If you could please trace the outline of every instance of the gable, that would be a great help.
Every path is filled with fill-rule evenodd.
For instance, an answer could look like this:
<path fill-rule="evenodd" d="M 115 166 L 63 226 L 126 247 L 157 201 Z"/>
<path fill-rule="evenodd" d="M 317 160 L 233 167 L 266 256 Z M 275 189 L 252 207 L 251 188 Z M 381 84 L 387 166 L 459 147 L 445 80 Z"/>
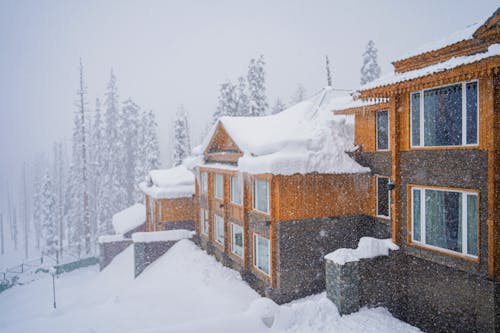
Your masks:
<path fill-rule="evenodd" d="M 500 42 L 500 7 L 492 14 L 491 18 L 490 16 L 483 25 L 477 29 L 473 36 L 479 39 L 488 40 L 494 42 Z"/>
<path fill-rule="evenodd" d="M 243 154 L 241 150 L 225 129 L 221 122 L 218 122 L 217 126 L 204 152 L 205 159 L 211 162 L 232 163 L 236 163 Z"/>

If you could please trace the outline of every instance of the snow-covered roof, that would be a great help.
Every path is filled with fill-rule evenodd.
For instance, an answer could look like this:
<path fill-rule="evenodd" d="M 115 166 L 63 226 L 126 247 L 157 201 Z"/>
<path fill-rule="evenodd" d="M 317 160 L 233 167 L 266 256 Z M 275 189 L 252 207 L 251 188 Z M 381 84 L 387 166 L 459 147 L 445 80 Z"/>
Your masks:
<path fill-rule="evenodd" d="M 378 79 L 366 84 L 361 87 L 361 90 L 366 90 L 410 80 L 441 72 L 452 69 L 457 67 L 500 55 L 500 44 L 492 44 L 486 52 L 479 53 L 467 56 L 454 57 L 446 61 L 418 69 L 401 73 L 393 72 Z"/>
<path fill-rule="evenodd" d="M 367 100 L 355 99 L 349 98 L 351 99 L 346 99 L 344 103 L 340 101 L 333 107 L 332 111 L 336 111 L 349 109 L 365 107 L 379 104 L 388 102 L 390 100 L 386 98 L 384 98 Z"/>
<path fill-rule="evenodd" d="M 137 203 L 113 215 L 112 220 L 112 225 L 115 230 L 116 234 L 122 235 L 134 229 L 144 223 L 146 219 L 146 210 L 144 204 Z"/>
<path fill-rule="evenodd" d="M 132 238 L 133 242 L 137 242 L 146 243 L 150 242 L 171 241 L 175 241 L 183 239 L 188 239 L 192 237 L 195 232 L 193 231 L 181 229 L 173 230 L 151 232 L 139 232 L 132 234 Z"/>
<path fill-rule="evenodd" d="M 344 152 L 351 146 L 354 139 L 354 131 L 353 124 L 346 123 L 346 118 L 342 116 L 333 116 L 331 112 L 339 104 L 343 105 L 353 98 L 349 96 L 336 97 L 333 88 L 326 87 L 314 96 L 287 109 L 278 114 L 260 117 L 223 117 L 218 120 L 244 155 L 238 159 L 238 170 L 254 174 L 268 173 L 288 175 L 298 173 L 304 174 L 316 172 L 321 173 L 354 173 L 369 172 L 370 169 L 360 166 Z M 206 150 L 215 131 L 214 127 L 197 152 Z"/>
<path fill-rule="evenodd" d="M 151 170 L 146 178 L 146 181 L 139 184 L 140 189 L 146 194 L 156 199 L 166 199 L 186 197 L 191 197 L 195 192 L 194 186 L 195 182 L 195 175 L 183 165 L 181 165 L 169 169 Z"/>
<path fill-rule="evenodd" d="M 476 31 L 483 23 L 475 23 L 468 26 L 464 29 L 459 30 L 454 32 L 447 36 L 433 41 L 425 44 L 417 48 L 398 57 L 396 61 L 406 59 L 414 56 L 433 51 L 440 49 L 444 47 L 452 45 L 465 40 L 472 39 L 473 35 Z"/>

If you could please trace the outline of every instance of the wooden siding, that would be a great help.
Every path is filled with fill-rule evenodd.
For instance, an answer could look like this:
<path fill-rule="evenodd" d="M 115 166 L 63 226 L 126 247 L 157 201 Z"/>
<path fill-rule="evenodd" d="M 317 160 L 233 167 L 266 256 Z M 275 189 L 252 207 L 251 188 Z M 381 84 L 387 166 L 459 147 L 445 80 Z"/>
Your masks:
<path fill-rule="evenodd" d="M 354 144 L 362 146 L 362 152 L 372 152 L 376 150 L 375 135 L 376 137 L 376 115 L 373 111 L 369 113 L 361 114 L 355 114 L 355 139 Z"/>
<path fill-rule="evenodd" d="M 159 200 L 161 209 L 161 223 L 165 223 L 179 221 L 187 221 L 194 220 L 195 218 L 194 199 L 191 197 L 187 198 L 163 199 Z"/>
<path fill-rule="evenodd" d="M 279 190 L 279 196 L 272 195 L 272 207 L 277 207 L 276 219 L 281 220 L 306 219 L 333 216 L 342 216 L 356 214 L 370 214 L 370 174 L 335 175 L 315 174 L 309 174 L 307 175 L 276 176 Z"/>

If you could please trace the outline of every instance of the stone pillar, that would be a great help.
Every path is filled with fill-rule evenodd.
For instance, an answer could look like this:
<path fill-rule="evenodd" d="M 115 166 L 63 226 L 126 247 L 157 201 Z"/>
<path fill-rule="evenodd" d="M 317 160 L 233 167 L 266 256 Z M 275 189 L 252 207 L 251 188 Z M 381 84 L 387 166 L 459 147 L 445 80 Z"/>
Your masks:
<path fill-rule="evenodd" d="M 361 306 L 361 298 L 359 266 L 359 261 L 349 262 L 343 264 L 339 264 L 327 259 L 326 262 L 326 287 L 327 297 L 337 306 L 338 310 L 341 315 L 349 314 L 358 311 Z"/>

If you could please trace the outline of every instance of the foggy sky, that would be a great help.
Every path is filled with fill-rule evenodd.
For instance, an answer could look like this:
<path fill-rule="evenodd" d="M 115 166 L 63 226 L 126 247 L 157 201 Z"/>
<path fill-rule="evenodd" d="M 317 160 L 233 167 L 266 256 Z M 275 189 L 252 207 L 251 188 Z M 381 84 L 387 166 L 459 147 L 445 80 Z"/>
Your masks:
<path fill-rule="evenodd" d="M 168 166 L 172 120 L 178 105 L 183 104 L 190 114 L 194 144 L 199 143 L 201 131 L 216 107 L 219 84 L 228 78 L 236 82 L 237 76 L 246 74 L 249 59 L 263 53 L 266 61 L 268 101 L 271 106 L 278 96 L 287 101 L 299 83 L 303 84 L 311 95 L 325 85 L 324 56 L 328 53 L 332 65 L 334 88 L 356 89 L 360 78 L 361 56 L 368 40 L 373 39 L 379 51 L 379 63 L 384 74 L 392 69 L 390 61 L 418 46 L 485 19 L 491 15 L 498 5 L 498 1 L 429 1 L 267 1 L 263 0 L 235 1 L 38 1 L 0 0 L 0 181 L 16 174 L 23 160 L 32 160 L 36 152 L 51 152 L 53 141 L 63 139 L 70 143 L 78 80 L 78 61 L 81 56 L 84 63 L 89 106 L 92 111 L 96 97 L 103 98 L 111 67 L 117 76 L 120 99 L 131 98 L 144 109 L 154 111 L 159 124 L 163 166 Z"/>

